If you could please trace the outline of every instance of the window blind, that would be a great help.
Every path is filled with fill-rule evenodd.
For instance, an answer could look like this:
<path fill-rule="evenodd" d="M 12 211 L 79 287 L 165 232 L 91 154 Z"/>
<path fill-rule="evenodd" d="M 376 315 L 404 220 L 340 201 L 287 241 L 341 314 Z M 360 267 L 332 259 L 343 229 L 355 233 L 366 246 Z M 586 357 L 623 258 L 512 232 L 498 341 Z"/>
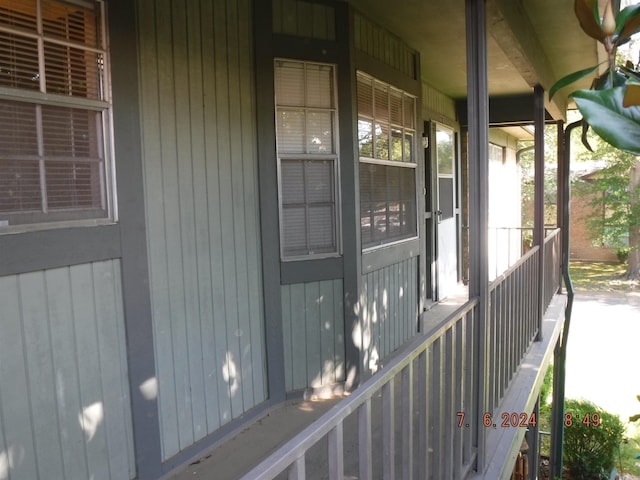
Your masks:
<path fill-rule="evenodd" d="M 304 62 L 277 60 L 275 66 L 276 116 L 276 129 L 279 172 L 279 186 L 281 253 L 283 259 L 293 259 L 338 253 L 337 199 L 336 182 L 338 157 L 335 144 L 336 116 L 333 66 Z"/>
<path fill-rule="evenodd" d="M 358 72 L 357 77 L 358 121 L 358 144 L 360 159 L 360 204 L 361 238 L 362 248 L 369 248 L 417 236 L 416 160 L 414 151 L 415 135 L 415 98 L 368 75 Z"/>

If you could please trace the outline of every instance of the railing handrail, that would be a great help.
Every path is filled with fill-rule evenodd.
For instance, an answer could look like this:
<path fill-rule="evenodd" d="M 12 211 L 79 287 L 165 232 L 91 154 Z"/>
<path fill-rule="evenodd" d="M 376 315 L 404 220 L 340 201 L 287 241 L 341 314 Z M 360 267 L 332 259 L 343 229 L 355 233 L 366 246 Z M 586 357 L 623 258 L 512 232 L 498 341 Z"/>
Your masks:
<path fill-rule="evenodd" d="M 562 228 L 555 228 L 550 234 L 546 235 L 544 242 L 546 244 L 552 241 L 560 233 L 561 229 Z"/>
<path fill-rule="evenodd" d="M 470 312 L 478 303 L 478 298 L 473 298 L 449 315 L 441 322 L 421 335 L 417 336 L 404 347 L 402 352 L 387 365 L 357 388 L 350 397 L 338 403 L 270 455 L 242 477 L 242 480 L 269 480 L 284 471 L 319 441 L 354 412 L 408 365 L 441 336 L 462 316 Z"/>
<path fill-rule="evenodd" d="M 490 292 L 496 288 L 518 269 L 522 265 L 527 262 L 530 258 L 537 254 L 540 249 L 538 245 L 534 246 L 527 252 L 513 265 L 508 269 L 501 274 L 492 281 L 489 287 Z"/>

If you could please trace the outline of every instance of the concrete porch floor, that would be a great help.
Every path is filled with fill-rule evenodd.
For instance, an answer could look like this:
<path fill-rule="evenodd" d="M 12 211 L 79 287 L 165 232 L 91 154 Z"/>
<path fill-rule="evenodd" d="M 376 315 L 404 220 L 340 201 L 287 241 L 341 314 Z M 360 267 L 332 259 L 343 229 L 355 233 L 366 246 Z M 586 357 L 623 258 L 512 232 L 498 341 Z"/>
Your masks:
<path fill-rule="evenodd" d="M 219 444 L 182 470 L 167 477 L 172 480 L 202 479 L 213 480 L 237 480 L 279 447 L 313 422 L 338 403 L 344 397 L 339 394 L 327 399 L 290 400 L 266 412 L 264 416 L 255 421 L 227 440 Z M 428 327 L 436 324 L 444 319 L 467 301 L 468 295 L 466 287 L 461 286 L 453 295 L 441 302 L 432 305 L 425 314 L 424 326 Z M 344 454 L 345 458 L 345 479 L 358 478 L 349 474 L 357 472 L 357 430 L 355 418 L 349 418 L 345 424 Z M 326 440 L 309 451 L 307 458 L 308 473 L 326 462 Z M 381 417 L 378 402 L 373 402 L 372 410 L 374 446 L 381 439 Z M 398 416 L 395 427 L 399 432 L 400 422 Z M 321 473 L 318 478 L 325 477 Z M 351 427 L 349 420 L 354 423 Z"/>

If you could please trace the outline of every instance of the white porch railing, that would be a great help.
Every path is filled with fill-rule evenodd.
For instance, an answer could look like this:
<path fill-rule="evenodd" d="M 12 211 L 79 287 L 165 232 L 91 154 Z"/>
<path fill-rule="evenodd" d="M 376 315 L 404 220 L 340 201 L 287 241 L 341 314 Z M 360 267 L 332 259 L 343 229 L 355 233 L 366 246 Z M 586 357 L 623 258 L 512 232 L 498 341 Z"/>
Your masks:
<path fill-rule="evenodd" d="M 339 403 L 246 474 L 242 480 L 270 480 L 286 474 L 290 480 L 317 478 L 342 479 L 346 475 L 355 475 L 362 480 L 378 479 L 447 478 L 465 479 L 475 469 L 480 435 L 487 435 L 487 429 L 482 429 L 478 420 L 484 412 L 496 412 L 512 378 L 537 333 L 539 308 L 538 291 L 540 287 L 539 263 L 540 247 L 535 247 L 491 284 L 489 316 L 487 323 L 488 367 L 486 371 L 478 369 L 478 300 L 472 299 L 431 330 L 413 339 L 394 360 L 365 382 L 349 397 Z M 559 285 L 559 229 L 545 241 L 545 274 L 544 301 L 545 309 Z M 309 451 L 326 445 L 326 460 L 308 462 Z M 483 380 L 488 388 L 487 405 L 479 405 L 478 386 Z M 307 477 L 308 463 L 314 464 Z M 345 457 L 344 451 L 358 452 Z"/>
<path fill-rule="evenodd" d="M 345 422 L 351 416 L 356 416 L 357 432 L 350 432 L 357 446 L 357 461 L 345 468 L 355 468 L 360 479 L 369 480 L 376 478 L 465 478 L 475 465 L 474 449 L 477 427 L 474 395 L 477 390 L 478 372 L 473 357 L 477 301 L 470 301 L 426 335 L 416 337 L 398 357 L 363 384 L 348 398 L 342 401 L 280 448 L 245 476 L 244 480 L 266 480 L 275 478 L 283 472 L 288 472 L 288 479 L 301 480 L 307 478 L 305 457 L 310 449 L 325 438 L 328 446 L 328 459 L 325 472 L 313 472 L 312 478 L 342 479 L 345 472 L 344 448 L 345 444 Z M 375 423 L 372 419 L 372 405 L 377 401 L 381 410 L 381 438 L 374 438 Z M 373 442 L 381 445 L 381 451 L 374 453 Z M 399 436 L 399 448 L 394 444 Z"/>

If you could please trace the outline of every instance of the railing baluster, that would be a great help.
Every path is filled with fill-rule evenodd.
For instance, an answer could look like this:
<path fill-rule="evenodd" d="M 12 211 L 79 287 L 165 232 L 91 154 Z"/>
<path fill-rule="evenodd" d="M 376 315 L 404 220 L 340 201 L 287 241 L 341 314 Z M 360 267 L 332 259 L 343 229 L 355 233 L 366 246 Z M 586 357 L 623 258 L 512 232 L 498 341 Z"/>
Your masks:
<path fill-rule="evenodd" d="M 455 363 L 456 359 L 456 352 L 454 343 L 456 324 L 454 323 L 445 335 L 444 363 L 445 367 L 443 381 L 445 386 L 444 391 L 443 406 L 444 448 L 440 451 L 444 456 L 444 478 L 453 478 L 453 428 L 455 424 L 455 413 L 453 410 L 453 399 L 454 385 L 456 381 Z"/>
<path fill-rule="evenodd" d="M 305 463 L 305 455 L 300 456 L 289 468 L 288 476 L 288 480 L 306 480 Z"/>
<path fill-rule="evenodd" d="M 443 435 L 443 399 L 442 397 L 444 388 L 443 375 L 443 348 L 444 344 L 442 336 L 433 343 L 433 367 L 431 396 L 432 408 L 432 432 L 433 432 L 431 445 L 433 450 L 432 462 L 433 478 L 443 478 L 442 467 Z"/>
<path fill-rule="evenodd" d="M 411 480 L 413 473 L 413 381 L 414 377 L 413 372 L 413 362 L 410 362 L 402 371 L 401 377 L 402 385 L 402 476 L 403 480 Z"/>
<path fill-rule="evenodd" d="M 429 378 L 429 347 L 418 356 L 418 373 L 419 377 L 418 384 L 419 412 L 419 448 L 418 456 L 419 462 L 418 475 L 420 479 L 426 479 L 430 477 L 429 466 L 429 419 L 430 405 L 428 392 Z"/>
<path fill-rule="evenodd" d="M 383 426 L 383 480 L 394 480 L 395 476 L 395 426 L 394 418 L 395 414 L 394 401 L 394 377 L 392 377 L 382 388 L 382 404 Z"/>
<path fill-rule="evenodd" d="M 359 436 L 359 472 L 361 480 L 373 480 L 372 467 L 372 449 L 371 414 L 371 399 L 369 398 L 358 408 Z"/>
<path fill-rule="evenodd" d="M 339 422 L 328 434 L 328 448 L 329 470 L 329 476 L 330 480 L 342 480 L 344 476 L 344 458 L 343 451 L 344 453 L 343 439 L 343 423 Z"/>

